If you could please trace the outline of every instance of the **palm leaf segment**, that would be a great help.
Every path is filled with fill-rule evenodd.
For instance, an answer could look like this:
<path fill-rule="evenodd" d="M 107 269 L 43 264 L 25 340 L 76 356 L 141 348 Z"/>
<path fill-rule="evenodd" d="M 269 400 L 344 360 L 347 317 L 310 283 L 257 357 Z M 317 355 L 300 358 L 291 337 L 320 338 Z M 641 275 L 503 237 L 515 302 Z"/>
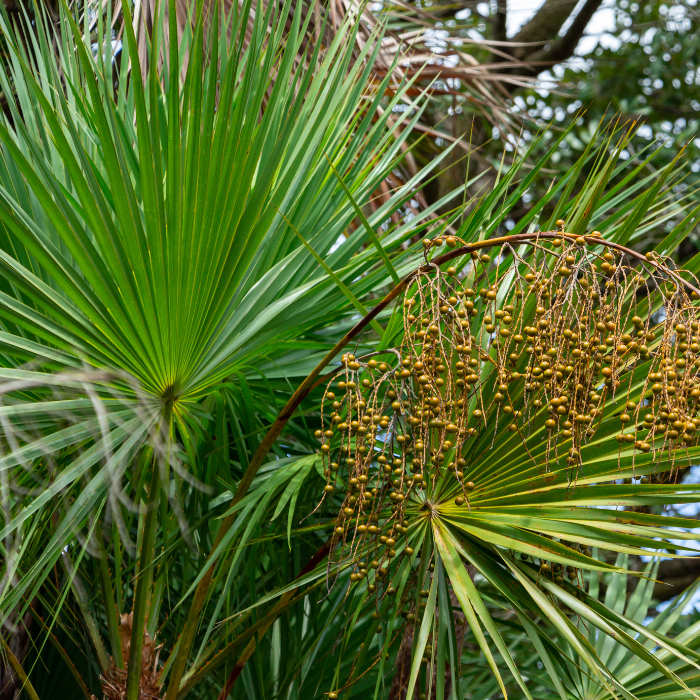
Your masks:
<path fill-rule="evenodd" d="M 163 90 L 154 70 L 142 91 L 140 78 L 122 82 L 117 105 L 105 96 L 114 77 L 112 64 L 96 66 L 75 27 L 61 39 L 66 44 L 61 69 L 68 69 L 69 99 L 54 89 L 58 67 L 45 52 L 34 58 L 42 62 L 40 78 L 15 46 L 11 77 L 23 112 L 33 103 L 40 106 L 36 121 L 25 124 L 17 111 L 14 126 L 5 125 L 2 134 L 15 176 L 4 192 L 4 221 L 18 249 L 51 277 L 49 285 L 28 266 L 4 256 L 8 276 L 35 304 L 13 303 L 13 319 L 46 340 L 96 366 L 106 366 L 129 373 L 151 396 L 162 397 L 172 392 L 183 406 L 236 366 L 244 327 L 250 337 L 274 317 L 258 318 L 254 328 L 238 303 L 273 265 L 254 266 L 254 259 L 273 250 L 284 251 L 294 239 L 276 210 L 294 207 L 296 226 L 306 230 L 309 215 L 316 231 L 340 231 L 347 217 L 314 201 L 318 184 L 328 176 L 322 153 L 335 155 L 342 170 L 362 171 L 366 161 L 352 162 L 347 141 L 357 143 L 368 135 L 347 133 L 363 81 L 357 79 L 363 63 L 349 67 L 342 32 L 314 80 L 311 72 L 293 72 L 301 31 L 297 17 L 283 52 L 278 51 L 283 24 L 259 15 L 255 35 L 247 51 L 214 47 L 207 66 L 203 66 L 201 26 L 194 41 L 198 47 L 183 90 Z M 268 83 L 258 77 L 277 71 L 280 78 L 263 111 Z M 278 270 L 271 295 L 290 282 L 291 271 Z M 35 307 L 52 313 L 41 328 Z M 177 47 L 171 47 L 172 75 L 177 75 Z M 265 20 L 272 21 L 272 40 L 267 40 Z M 220 76 L 213 68 L 221 60 L 227 66 Z M 31 220 L 42 210 L 41 227 Z M 79 88 L 81 74 L 85 75 L 85 93 Z M 249 117 L 262 111 L 260 121 Z"/>
<path fill-rule="evenodd" d="M 618 696 L 643 698 L 660 697 L 692 699 L 693 692 L 681 688 L 661 672 L 641 659 L 630 650 L 616 643 L 609 637 L 597 634 L 594 628 L 584 632 L 604 664 L 620 680 L 613 692 L 598 683 L 574 661 L 575 656 L 568 647 L 561 658 L 565 663 L 557 666 L 556 676 L 538 675 L 538 679 L 547 690 L 558 693 L 563 697 L 580 700 L 602 700 Z M 609 576 L 606 589 L 601 589 L 601 573 L 590 572 L 586 575 L 590 605 L 599 609 L 609 608 L 616 615 L 624 615 L 634 625 L 647 624 L 653 635 L 667 635 L 682 618 L 684 609 L 698 588 L 698 583 L 692 585 L 649 622 L 644 622 L 653 607 L 653 580 L 658 570 L 658 563 L 651 561 L 644 571 L 645 577 L 638 580 L 631 596 L 627 596 L 626 576 Z M 691 689 L 696 688 L 699 671 L 696 666 L 699 626 L 696 622 L 689 625 L 672 639 L 665 639 L 665 644 L 657 647 L 653 637 L 640 641 L 647 650 L 668 667 Z M 682 646 L 685 659 L 676 657 L 668 648 L 675 645 Z M 624 569 L 627 562 L 627 555 L 619 554 L 616 564 Z"/>

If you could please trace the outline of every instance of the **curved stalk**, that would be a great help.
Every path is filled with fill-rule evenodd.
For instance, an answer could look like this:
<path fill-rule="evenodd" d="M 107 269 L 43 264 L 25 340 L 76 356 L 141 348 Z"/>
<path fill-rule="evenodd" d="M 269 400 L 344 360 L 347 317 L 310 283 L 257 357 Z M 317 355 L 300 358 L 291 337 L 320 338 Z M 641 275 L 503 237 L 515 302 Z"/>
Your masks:
<path fill-rule="evenodd" d="M 15 674 L 21 682 L 21 686 L 20 690 L 26 693 L 30 700 L 40 700 L 35 690 L 21 664 L 12 652 L 4 639 L 0 635 L 0 643 L 2 641 L 3 653 L 7 659 L 10 666 Z"/>
<path fill-rule="evenodd" d="M 600 245 L 618 250 L 642 262 L 665 272 L 699 296 L 700 290 L 675 272 L 631 249 L 596 236 L 580 236 L 559 230 L 553 231 L 515 234 L 467 244 L 452 249 L 414 270 L 405 277 L 334 346 L 299 386 L 272 424 L 253 456 L 236 490 L 231 506 L 235 505 L 243 499 L 269 452 L 295 411 L 304 399 L 319 382 L 318 378 L 325 367 L 385 309 L 406 289 L 416 276 L 432 271 L 438 266 L 469 254 L 476 250 L 508 244 L 524 243 L 535 240 L 545 240 L 559 238 L 568 238 L 572 240 L 583 238 L 588 245 Z M 201 613 L 205 604 L 214 569 L 213 563 L 209 559 L 206 564 L 208 569 L 195 590 L 191 607 L 178 646 L 165 700 L 176 700 Z M 232 514 L 223 519 L 211 549 L 213 553 L 235 521 L 236 514 Z"/>

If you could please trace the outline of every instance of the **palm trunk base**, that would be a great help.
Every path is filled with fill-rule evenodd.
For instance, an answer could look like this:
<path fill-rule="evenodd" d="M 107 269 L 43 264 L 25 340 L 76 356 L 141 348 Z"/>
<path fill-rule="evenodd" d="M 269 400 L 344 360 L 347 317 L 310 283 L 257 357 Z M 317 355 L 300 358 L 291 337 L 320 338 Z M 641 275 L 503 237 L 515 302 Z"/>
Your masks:
<path fill-rule="evenodd" d="M 160 647 L 157 647 L 144 627 L 143 649 L 141 655 L 141 673 L 139 689 L 139 700 L 162 700 L 163 686 L 159 679 L 158 664 L 158 658 Z M 112 658 L 110 667 L 105 674 L 101 676 L 103 700 L 126 700 L 126 695 L 128 672 L 128 662 L 123 669 L 117 668 Z M 122 656 L 125 660 L 129 658 L 133 614 L 121 615 L 120 629 L 122 644 Z"/>

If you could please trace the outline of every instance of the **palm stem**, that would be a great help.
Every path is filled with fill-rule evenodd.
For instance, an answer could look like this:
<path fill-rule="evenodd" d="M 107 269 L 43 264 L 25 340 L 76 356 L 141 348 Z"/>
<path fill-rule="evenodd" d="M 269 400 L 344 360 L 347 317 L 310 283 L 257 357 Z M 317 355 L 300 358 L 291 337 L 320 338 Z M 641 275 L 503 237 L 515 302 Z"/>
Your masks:
<path fill-rule="evenodd" d="M 107 554 L 102 537 L 101 529 L 98 525 L 98 531 L 95 538 L 97 543 L 99 562 L 99 573 L 105 610 L 108 626 L 113 660 L 117 668 L 123 668 L 124 664 L 118 615 L 119 611 L 116 602 L 107 558 Z"/>
<path fill-rule="evenodd" d="M 160 481 L 159 466 L 154 462 L 149 492 L 149 499 L 145 521 L 134 594 L 133 615 L 128 666 L 126 700 L 138 700 L 139 696 L 141 672 L 141 654 L 143 647 L 144 628 L 148 598 L 150 591 L 152 576 L 152 564 L 154 557 L 154 547 L 157 518 L 157 507 L 160 489 Z"/>
<path fill-rule="evenodd" d="M 144 632 L 148 603 L 153 576 L 154 547 L 159 511 L 158 507 L 161 487 L 160 470 L 157 458 L 154 454 L 153 466 L 149 491 L 149 499 L 145 519 L 135 587 L 131 635 L 127 677 L 126 700 L 139 700 L 140 693 L 141 667 Z M 172 416 L 173 398 L 168 398 L 164 407 L 161 431 L 165 439 L 165 450 L 169 447 L 170 429 Z"/>

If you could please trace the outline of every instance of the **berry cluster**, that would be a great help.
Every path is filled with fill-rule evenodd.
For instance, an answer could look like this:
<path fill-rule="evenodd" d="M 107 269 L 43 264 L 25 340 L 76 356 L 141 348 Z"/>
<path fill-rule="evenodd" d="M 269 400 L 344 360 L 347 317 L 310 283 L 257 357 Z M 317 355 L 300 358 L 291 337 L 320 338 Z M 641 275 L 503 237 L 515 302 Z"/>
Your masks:
<path fill-rule="evenodd" d="M 655 254 L 640 255 L 604 241 L 598 232 L 583 238 L 564 233 L 563 222 L 559 232 L 503 239 L 490 255 L 451 236 L 424 242 L 427 263 L 416 271 L 403 296 L 404 331 L 400 347 L 363 357 L 343 354 L 341 371 L 328 386 L 323 400 L 323 430 L 318 430 L 327 481 L 324 497 L 339 505 L 333 537 L 340 558 L 353 564 L 352 582 L 364 582 L 375 599 L 395 593 L 391 581 L 399 555 L 413 556 L 410 532 L 444 499 L 469 509 L 479 502 L 479 479 L 469 471 L 476 451 L 512 432 L 521 440 L 526 455 L 533 438 L 547 444 L 541 462 L 543 471 L 568 466 L 572 481 L 584 470 L 580 449 L 595 439 L 618 440 L 620 453 L 660 455 L 697 443 L 700 424 L 700 326 L 693 298 L 677 271 Z M 416 591 L 406 591 L 404 615 L 410 623 L 418 619 L 425 581 L 415 581 Z M 542 561 L 539 572 L 555 582 L 578 579 L 578 572 Z M 431 265 L 429 256 L 445 243 L 449 249 L 464 245 L 454 265 Z"/>

